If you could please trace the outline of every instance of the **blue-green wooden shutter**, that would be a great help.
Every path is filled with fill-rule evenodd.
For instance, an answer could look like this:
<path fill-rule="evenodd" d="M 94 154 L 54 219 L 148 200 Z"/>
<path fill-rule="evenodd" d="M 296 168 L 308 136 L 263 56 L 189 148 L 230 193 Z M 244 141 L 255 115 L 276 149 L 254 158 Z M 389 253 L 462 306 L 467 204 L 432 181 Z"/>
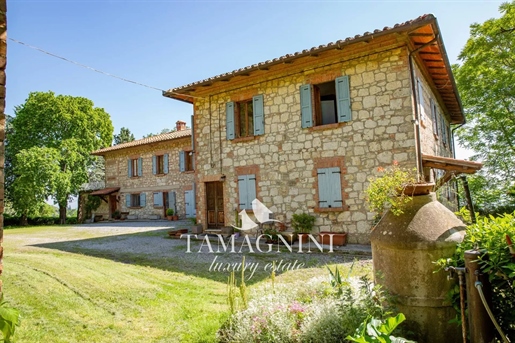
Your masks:
<path fill-rule="evenodd" d="M 317 170 L 318 178 L 319 204 L 319 208 L 338 208 L 343 206 L 343 202 L 341 188 L 341 172 L 339 167 L 333 167 L 329 168 L 321 168 Z"/>
<path fill-rule="evenodd" d="M 191 147 L 194 152 L 195 148 L 195 133 L 194 128 L 195 130 L 194 121 L 194 117 L 195 116 L 191 115 Z"/>
<path fill-rule="evenodd" d="M 176 207 L 176 195 L 175 191 L 170 191 L 169 193 L 168 191 L 169 207 L 169 208 L 173 209 L 175 214 L 177 214 Z"/>
<path fill-rule="evenodd" d="M 159 207 L 163 206 L 163 193 L 161 192 L 154 192 L 153 195 L 153 204 L 155 207 Z"/>
<path fill-rule="evenodd" d="M 321 168 L 317 170 L 318 178 L 319 203 L 318 206 L 321 208 L 325 208 L 329 207 L 330 202 L 331 190 L 331 186 L 329 180 L 328 172 L 327 168 Z"/>
<path fill-rule="evenodd" d="M 254 174 L 248 175 L 247 176 L 247 202 L 250 210 L 251 208 L 252 210 L 252 201 L 257 198 L 256 197 L 256 176 Z"/>
<path fill-rule="evenodd" d="M 140 207 L 145 207 L 146 205 L 146 193 L 140 193 Z"/>
<path fill-rule="evenodd" d="M 157 173 L 157 156 L 152 156 L 152 171 L 153 175 L 156 175 Z"/>
<path fill-rule="evenodd" d="M 196 183 L 193 183 L 192 187 L 193 193 L 193 208 L 196 209 Z"/>
<path fill-rule="evenodd" d="M 425 120 L 424 99 L 423 92 L 423 85 L 419 78 L 418 80 L 417 78 L 417 87 L 419 111 L 420 120 L 423 121 Z"/>
<path fill-rule="evenodd" d="M 264 115 L 264 96 L 262 95 L 258 95 L 253 97 L 253 114 L 254 130 L 254 134 L 255 136 L 264 134 L 264 128 L 265 124 Z"/>
<path fill-rule="evenodd" d="M 240 175 L 239 177 L 238 175 L 238 180 L 239 200 L 239 209 L 245 209 L 249 208 L 248 205 L 247 201 L 248 197 L 247 188 L 247 176 L 245 175 Z"/>
<path fill-rule="evenodd" d="M 438 128 L 439 127 L 438 122 L 439 115 L 438 110 L 436 104 L 436 103 L 431 97 L 430 101 L 431 111 L 431 116 L 433 123 L 433 133 L 437 136 L 439 135 Z"/>
<path fill-rule="evenodd" d="M 140 158 L 142 157 L 138 158 L 137 166 L 138 170 L 138 174 L 137 175 L 141 177 L 142 175 L 142 158 Z"/>
<path fill-rule="evenodd" d="M 226 131 L 227 139 L 232 141 L 235 137 L 235 132 L 234 111 L 234 102 L 228 102 L 226 105 Z"/>
<path fill-rule="evenodd" d="M 126 206 L 127 208 L 131 207 L 131 196 L 130 194 L 126 194 L 125 197 L 126 202 Z"/>
<path fill-rule="evenodd" d="M 169 156 L 168 154 L 164 154 L 163 157 L 163 170 L 164 174 L 168 174 L 169 170 Z"/>
<path fill-rule="evenodd" d="M 337 105 L 338 121 L 341 122 L 347 122 L 351 121 L 352 117 L 351 106 L 350 101 L 350 97 L 349 76 L 345 76 L 339 77 L 335 79 L 335 84 L 337 101 Z"/>
<path fill-rule="evenodd" d="M 333 167 L 331 168 L 327 168 L 328 174 L 329 179 L 330 189 L 329 207 L 342 207 L 343 203 L 341 187 L 341 172 L 339 167 Z"/>
<path fill-rule="evenodd" d="M 185 153 L 184 151 L 180 151 L 179 154 L 179 166 L 180 172 L 184 172 L 185 170 Z"/>
<path fill-rule="evenodd" d="M 313 122 L 311 94 L 311 85 L 300 85 L 300 93 L 301 115 L 301 127 L 304 128 L 313 127 Z"/>
<path fill-rule="evenodd" d="M 128 176 L 129 178 L 132 177 L 132 165 L 131 161 L 132 162 L 130 158 L 128 161 Z"/>
<path fill-rule="evenodd" d="M 256 197 L 256 177 L 253 173 L 249 175 L 242 175 L 238 176 L 239 203 L 239 209 L 252 209 L 252 202 Z"/>
<path fill-rule="evenodd" d="M 443 113 L 441 116 L 442 138 L 443 144 L 447 144 L 447 139 L 446 124 L 445 119 Z"/>

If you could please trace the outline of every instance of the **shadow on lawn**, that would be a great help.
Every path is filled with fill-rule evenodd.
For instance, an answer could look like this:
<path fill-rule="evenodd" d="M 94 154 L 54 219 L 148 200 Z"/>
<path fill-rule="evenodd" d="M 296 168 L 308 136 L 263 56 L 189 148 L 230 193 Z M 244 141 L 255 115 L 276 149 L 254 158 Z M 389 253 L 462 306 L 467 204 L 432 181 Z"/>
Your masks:
<path fill-rule="evenodd" d="M 241 274 L 241 266 L 243 255 L 247 266 L 245 273 L 246 283 L 250 285 L 270 277 L 272 263 L 275 261 L 276 275 L 292 270 L 320 267 L 330 264 L 350 262 L 357 259 L 362 260 L 368 260 L 371 256 L 365 256 L 337 253 L 321 252 L 312 247 L 312 253 L 299 253 L 297 247 L 292 247 L 293 252 L 288 251 L 284 246 L 280 247 L 274 244 L 272 252 L 266 252 L 270 249 L 268 245 L 260 245 L 261 253 L 253 241 L 251 249 L 241 241 L 236 241 L 234 245 L 234 253 L 231 245 L 227 245 L 225 250 L 221 241 L 215 240 L 210 241 L 212 253 L 207 245 L 207 241 L 191 239 L 188 253 L 188 242 L 186 238 L 180 239 L 169 239 L 167 233 L 170 229 L 166 228 L 149 231 L 69 241 L 39 244 L 32 246 L 82 254 L 95 257 L 108 259 L 118 262 L 157 268 L 168 271 L 182 273 L 225 283 L 231 271 L 234 270 L 238 279 Z"/>

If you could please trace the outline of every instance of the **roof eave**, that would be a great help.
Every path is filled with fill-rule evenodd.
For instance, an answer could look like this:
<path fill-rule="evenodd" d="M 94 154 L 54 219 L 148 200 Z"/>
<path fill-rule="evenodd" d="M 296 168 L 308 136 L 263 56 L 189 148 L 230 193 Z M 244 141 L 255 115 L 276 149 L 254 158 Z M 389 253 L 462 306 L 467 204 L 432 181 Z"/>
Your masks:
<path fill-rule="evenodd" d="M 205 80 L 163 91 L 163 96 L 193 104 L 194 97 L 186 93 L 192 92 L 197 88 L 210 86 L 215 82 L 222 80 L 226 80 L 238 76 L 243 75 L 276 65 L 293 62 L 295 60 L 315 54 L 336 49 L 340 49 L 348 45 L 369 41 L 377 37 L 411 30 L 429 24 L 437 20 L 431 13 L 424 17 L 415 19 L 412 23 L 406 24 L 398 24 L 391 28 L 380 30 L 376 30 L 372 33 L 361 35 L 357 35 L 353 38 L 348 38 L 327 44 L 328 45 L 322 45 L 317 48 L 306 49 L 301 52 L 292 54 L 288 54 L 282 57 L 276 58 L 268 62 L 263 62 L 231 72 L 218 75 Z"/>

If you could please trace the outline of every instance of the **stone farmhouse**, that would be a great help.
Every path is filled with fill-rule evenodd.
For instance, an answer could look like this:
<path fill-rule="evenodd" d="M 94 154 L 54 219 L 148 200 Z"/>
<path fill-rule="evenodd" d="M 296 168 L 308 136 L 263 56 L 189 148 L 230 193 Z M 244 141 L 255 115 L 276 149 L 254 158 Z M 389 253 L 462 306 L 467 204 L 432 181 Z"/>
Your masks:
<path fill-rule="evenodd" d="M 94 212 L 98 215 L 102 215 L 103 219 L 110 219 L 116 210 L 135 219 L 157 219 L 165 217 L 167 208 L 172 208 L 182 218 L 196 216 L 195 199 L 194 170 L 195 166 L 191 146 L 191 130 L 186 128 L 186 122 L 177 121 L 176 131 L 116 145 L 95 151 L 92 155 L 103 156 L 105 160 L 105 188 L 91 192 L 90 195 L 95 195 L 102 198 L 102 206 Z"/>
<path fill-rule="evenodd" d="M 436 18 L 432 15 L 425 15 L 413 20 L 280 57 L 163 92 L 166 97 L 193 104 L 193 147 L 176 137 L 174 148 L 170 149 L 170 176 L 153 176 L 150 172 L 151 157 L 158 151 L 164 152 L 164 145 L 149 142 L 137 147 L 103 149 L 95 154 L 103 154 L 117 173 L 109 172 L 108 184 L 120 188 L 119 194 L 130 196 L 146 191 L 149 200 L 154 192 L 177 191 L 178 204 L 183 202 L 184 192 L 191 188 L 195 176 L 197 220 L 204 230 L 237 224 L 238 212 L 243 209 L 252 214 L 251 202 L 255 197 L 273 211 L 276 219 L 289 223 L 294 213 L 309 213 L 316 216 L 316 228 L 322 231 L 347 232 L 349 243 L 367 243 L 374 215 L 367 210 L 364 191 L 370 176 L 395 161 L 404 166 L 416 168 L 427 180 L 441 185 L 456 173 L 471 171 L 467 162 L 453 159 L 454 152 L 451 125 L 461 125 L 466 121 Z M 195 174 L 181 174 L 178 169 L 178 152 L 192 148 L 196 166 Z M 127 177 L 127 161 L 142 156 L 146 175 L 142 178 Z M 146 214 L 158 213 L 151 201 L 139 211 Z M 122 201 L 122 209 L 129 207 Z M 446 196 L 453 201 L 450 191 Z M 140 181 L 148 180 L 144 187 Z"/>

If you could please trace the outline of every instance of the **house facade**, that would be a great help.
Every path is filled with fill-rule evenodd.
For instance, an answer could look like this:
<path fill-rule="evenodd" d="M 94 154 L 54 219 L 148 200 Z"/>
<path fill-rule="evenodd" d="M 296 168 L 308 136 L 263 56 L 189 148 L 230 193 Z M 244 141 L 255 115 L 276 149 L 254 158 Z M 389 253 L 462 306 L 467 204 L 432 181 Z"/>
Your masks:
<path fill-rule="evenodd" d="M 443 176 L 426 165 L 426 156 L 453 157 L 453 147 L 450 126 L 464 122 L 461 104 L 436 20 L 431 14 L 408 22 L 278 58 L 164 92 L 164 96 L 193 104 L 193 150 L 197 166 L 195 181 L 197 185 L 197 220 L 205 229 L 236 225 L 241 210 L 252 213 L 252 199 L 257 198 L 275 214 L 275 218 L 289 224 L 294 213 L 309 213 L 317 217 L 315 225 L 319 231 L 347 232 L 350 243 L 368 243 L 370 230 L 375 214 L 368 211 L 364 194 L 369 177 L 395 161 L 404 166 L 416 168 L 430 182 Z"/>
<path fill-rule="evenodd" d="M 195 166 L 191 146 L 191 129 L 186 129 L 186 122 L 178 121 L 175 131 L 109 147 L 95 151 L 92 155 L 103 156 L 105 160 L 105 188 L 94 191 L 89 195 L 100 196 L 103 201 L 101 207 L 97 209 L 96 214 L 102 214 L 104 219 L 112 218 L 113 213 L 117 210 L 135 219 L 158 219 L 166 217 L 166 209 L 172 208 L 180 218 L 196 217 L 194 174 Z"/>

